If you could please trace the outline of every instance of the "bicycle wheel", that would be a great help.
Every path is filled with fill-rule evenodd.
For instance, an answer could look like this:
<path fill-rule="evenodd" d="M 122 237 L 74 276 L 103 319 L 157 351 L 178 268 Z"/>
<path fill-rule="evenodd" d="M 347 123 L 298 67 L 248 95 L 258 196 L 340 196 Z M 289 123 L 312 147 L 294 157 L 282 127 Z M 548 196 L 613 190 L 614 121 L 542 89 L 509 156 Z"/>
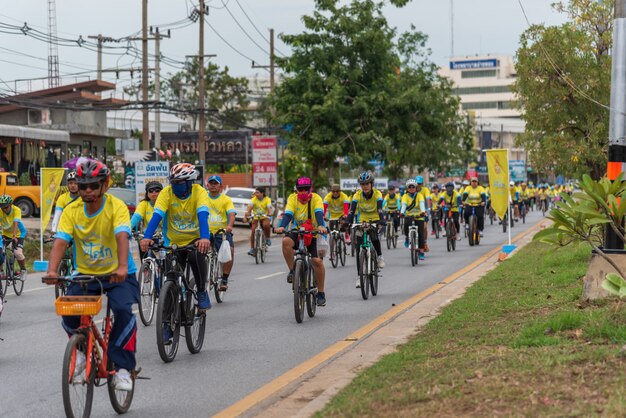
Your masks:
<path fill-rule="evenodd" d="M 175 282 L 168 280 L 164 284 L 161 290 L 158 304 L 156 333 L 158 350 L 161 358 L 166 363 L 174 360 L 178 349 L 180 333 L 180 307 L 178 302 L 179 296 L 179 290 L 178 286 Z M 166 342 L 164 339 L 164 329 L 171 331 L 172 338 Z"/>
<path fill-rule="evenodd" d="M 439 239 L 440 237 L 440 228 L 439 219 L 435 219 L 434 217 L 433 222 L 433 228 L 435 235 L 436 239 Z"/>
<path fill-rule="evenodd" d="M 471 215 L 469 219 L 469 227 L 468 238 L 470 247 L 473 247 L 476 243 L 476 215 Z"/>
<path fill-rule="evenodd" d="M 372 296 L 376 296 L 378 292 L 378 274 L 379 274 L 376 257 L 372 257 L 371 262 L 369 279 L 370 283 L 370 288 Z"/>
<path fill-rule="evenodd" d="M 267 250 L 267 246 L 265 242 L 265 238 L 263 235 L 261 245 L 261 253 L 260 251 L 261 257 L 261 262 L 264 263 L 265 261 Z"/>
<path fill-rule="evenodd" d="M 261 262 L 261 236 L 261 232 L 258 228 L 255 232 L 254 249 L 255 247 L 255 260 L 256 264 L 262 263 Z"/>
<path fill-rule="evenodd" d="M 335 237 L 336 233 L 331 233 L 329 237 L 329 245 L 331 249 L 331 259 L 330 259 L 332 267 L 335 268 L 338 266 L 339 260 L 339 252 L 338 241 Z"/>
<path fill-rule="evenodd" d="M 508 218 L 508 214 L 505 214 L 504 218 L 501 219 L 501 223 L 503 228 L 503 233 L 505 233 L 507 232 Z"/>
<path fill-rule="evenodd" d="M 297 323 L 301 323 L 303 321 L 304 313 L 305 298 L 306 286 L 306 273 L 303 260 L 301 259 L 296 259 L 295 263 L 294 274 L 293 292 L 294 296 L 294 312 Z"/>
<path fill-rule="evenodd" d="M 362 248 L 359 255 L 360 267 L 360 273 L 359 277 L 361 294 L 363 299 L 366 300 L 369 298 L 369 280 L 368 278 L 370 273 L 369 270 L 368 250 Z"/>
<path fill-rule="evenodd" d="M 446 237 L 447 251 L 450 252 L 452 251 L 452 243 L 455 238 L 454 235 L 454 225 L 451 225 L 451 222 L 446 222 L 445 228 L 446 232 Z"/>
<path fill-rule="evenodd" d="M 66 286 L 68 286 L 64 283 L 58 282 L 55 285 L 55 299 L 58 299 L 59 296 L 64 296 L 66 292 Z M 58 275 L 61 277 L 67 276 L 70 272 L 66 260 L 62 260 L 58 270 Z"/>
<path fill-rule="evenodd" d="M 62 373 L 62 394 L 64 409 L 67 417 L 89 417 L 91 412 L 96 369 L 95 357 L 92 354 L 91 358 L 90 376 L 86 375 L 86 368 L 82 371 L 80 375 L 74 375 L 77 355 L 78 352 L 85 353 L 87 348 L 87 337 L 83 334 L 77 333 L 70 338 L 67 344 L 63 360 Z"/>
<path fill-rule="evenodd" d="M 412 266 L 415 266 L 418 262 L 418 255 L 417 251 L 416 238 L 415 239 L 416 232 L 412 229 L 409 233 L 409 247 L 411 256 L 411 260 Z"/>
<path fill-rule="evenodd" d="M 132 387 L 130 391 L 116 390 L 113 381 L 113 374 L 109 374 L 107 381 L 107 387 L 110 401 L 113 408 L 118 414 L 123 414 L 127 412 L 131 405 L 133 398 L 135 386 L 135 380 L 133 376 L 132 381 Z M 107 362 L 107 370 L 110 372 L 115 370 L 115 365 L 109 358 Z"/>
<path fill-rule="evenodd" d="M 477 222 L 477 216 L 473 216 L 473 221 L 472 219 L 473 224 L 473 228 L 474 234 L 473 232 L 474 241 L 474 245 L 479 245 L 480 241 L 480 232 L 478 229 Z"/>
<path fill-rule="evenodd" d="M 309 317 L 314 317 L 316 312 L 316 305 L 317 285 L 314 273 L 311 266 L 309 265 L 306 270 L 306 284 L 307 282 L 306 291 L 306 305 L 307 313 Z"/>
<path fill-rule="evenodd" d="M 526 215 L 526 205 L 524 205 L 522 211 L 521 210 L 522 214 L 522 220 L 525 225 Z"/>
<path fill-rule="evenodd" d="M 219 281 L 222 275 L 222 264 L 217 261 L 217 256 L 215 256 L 212 261 L 214 265 L 212 270 L 212 274 L 211 279 L 213 286 L 215 298 L 218 303 L 222 303 L 225 298 L 226 291 L 219 291 Z"/>
<path fill-rule="evenodd" d="M 155 278 L 156 274 L 156 268 L 155 261 L 150 258 L 145 258 L 141 266 L 139 274 L 139 281 L 140 297 L 138 306 L 140 319 L 144 326 L 148 326 L 151 324 L 154 314 L 154 309 L 155 307 L 153 302 Z"/>
<path fill-rule="evenodd" d="M 185 337 L 187 346 L 190 353 L 195 354 L 201 351 L 203 344 L 205 334 L 206 320 L 206 313 L 198 311 L 197 292 L 198 291 L 197 286 L 189 265 L 187 265 L 186 274 L 189 286 L 186 292 L 185 309 L 185 323 L 184 327 L 185 331 Z"/>
<path fill-rule="evenodd" d="M 391 224 L 387 223 L 386 231 L 385 236 L 386 234 L 386 241 L 387 249 L 390 250 L 393 244 L 393 223 L 391 220 Z"/>
<path fill-rule="evenodd" d="M 22 294 L 23 289 L 24 285 L 24 281 L 21 276 L 21 273 L 19 277 L 19 278 L 14 275 L 13 276 L 13 288 L 16 295 L 19 296 Z"/>
<path fill-rule="evenodd" d="M 346 246 L 345 242 L 343 238 L 339 238 L 337 241 L 338 251 L 337 255 L 338 253 L 339 260 L 342 266 L 345 266 L 347 250 L 346 252 Z"/>

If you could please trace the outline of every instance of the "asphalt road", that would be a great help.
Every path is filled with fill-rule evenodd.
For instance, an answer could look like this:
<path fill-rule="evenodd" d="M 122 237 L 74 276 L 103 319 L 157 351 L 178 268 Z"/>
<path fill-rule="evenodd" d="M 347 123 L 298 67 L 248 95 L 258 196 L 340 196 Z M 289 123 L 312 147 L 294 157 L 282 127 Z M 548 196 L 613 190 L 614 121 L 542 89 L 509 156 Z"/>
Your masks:
<path fill-rule="evenodd" d="M 387 265 L 380 280 L 379 295 L 364 301 L 355 286 L 356 270 L 354 259 L 349 257 L 346 266 L 335 269 L 326 260 L 327 282 L 327 306 L 318 308 L 316 316 L 297 325 L 294 318 L 291 287 L 285 281 L 287 269 L 282 258 L 279 239 L 275 238 L 265 264 L 257 266 L 252 258 L 246 255 L 247 244 L 236 247 L 235 265 L 226 300 L 209 311 L 204 347 L 199 354 L 190 355 L 182 338 L 176 361 L 164 365 L 157 352 L 155 324 L 149 327 L 139 326 L 137 360 L 143 370 L 141 375 L 151 380 L 138 380 L 129 417 L 162 416 L 209 416 L 225 408 L 364 325 L 397 304 L 436 283 L 475 260 L 481 255 L 505 243 L 506 237 L 499 225 L 486 225 L 485 236 L 478 247 L 469 247 L 466 239 L 457 243 L 457 252 L 447 253 L 444 239 L 429 238 L 430 251 L 425 262 L 411 268 L 409 253 L 403 247 L 388 251 L 383 244 L 383 251 Z M 54 290 L 41 284 L 40 275 L 31 274 L 21 297 L 16 297 L 10 291 L 0 323 L 0 382 L 0 417 L 64 416 L 61 392 L 61 363 L 67 339 L 54 310 Z M 95 388 L 92 416 L 117 416 L 109 403 L 107 389 Z M 529 215 L 526 224 L 516 224 L 513 235 L 522 232 L 542 217 L 535 211 Z"/>

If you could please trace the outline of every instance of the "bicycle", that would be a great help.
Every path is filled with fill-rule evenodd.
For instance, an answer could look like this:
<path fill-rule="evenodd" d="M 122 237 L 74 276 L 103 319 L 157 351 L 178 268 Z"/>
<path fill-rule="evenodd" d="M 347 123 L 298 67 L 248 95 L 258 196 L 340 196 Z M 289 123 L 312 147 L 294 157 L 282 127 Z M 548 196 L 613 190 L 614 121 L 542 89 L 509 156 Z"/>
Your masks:
<path fill-rule="evenodd" d="M 303 228 L 283 232 L 284 236 L 293 232 L 297 233 L 298 247 L 294 254 L 294 277 L 292 285 L 294 300 L 294 310 L 295 318 L 297 323 L 302 323 L 304 316 L 304 309 L 306 307 L 308 317 L 314 317 L 316 312 L 316 306 L 317 284 L 311 263 L 310 254 L 304 242 L 304 237 L 308 235 L 313 237 L 317 237 L 318 233 L 313 231 L 307 231 Z"/>
<path fill-rule="evenodd" d="M 509 217 L 509 211 L 507 210 L 504 215 L 505 216 L 501 219 L 501 223 L 503 227 L 503 232 L 506 233 L 507 229 L 507 225 L 511 224 L 510 225 L 511 228 L 514 227 L 514 221 L 513 217 Z M 511 207 L 510 211 L 512 212 L 513 210 Z"/>
<path fill-rule="evenodd" d="M 226 291 L 220 291 L 219 288 L 221 278 L 223 273 L 222 264 L 218 260 L 218 253 L 214 245 L 212 245 L 208 255 L 208 269 L 209 291 L 213 290 L 217 303 L 223 303 Z M 212 235 L 223 235 L 222 243 L 225 242 L 224 236 L 227 232 L 223 229 L 220 229 Z"/>
<path fill-rule="evenodd" d="M 60 316 L 80 316 L 80 325 L 74 334 L 70 337 L 64 353 L 62 371 L 62 395 L 65 412 L 67 417 L 89 417 L 91 412 L 94 386 L 98 387 L 104 385 L 106 380 L 110 401 L 114 410 L 119 414 L 127 412 L 132 403 L 135 385 L 140 369 L 131 371 L 132 383 L 132 389 L 128 391 L 116 390 L 113 380 L 115 373 L 115 365 L 108 355 L 108 344 L 112 325 L 111 308 L 107 301 L 106 314 L 103 320 L 100 332 L 93 318 L 101 311 L 103 287 L 102 282 L 108 279 L 110 275 L 102 276 L 78 275 L 71 277 L 62 277 L 54 281 L 65 281 L 67 286 L 73 283 L 78 283 L 85 291 L 88 284 L 94 282 L 100 283 L 101 294 L 93 296 L 61 296 L 55 301 L 56 313 Z M 77 357 L 79 352 L 83 353 L 86 359 L 85 369 L 79 375 L 75 374 Z M 52 284 L 44 277 L 41 282 L 48 284 Z"/>
<path fill-rule="evenodd" d="M 60 277 L 64 277 L 70 275 L 73 270 L 73 265 L 72 242 L 67 247 L 64 253 L 58 268 L 57 273 Z M 65 282 L 60 282 L 55 285 L 55 300 L 60 296 L 66 295 L 67 285 Z M 49 243 L 54 241 L 56 237 L 52 236 L 51 237 L 44 239 L 44 243 Z"/>
<path fill-rule="evenodd" d="M 476 214 L 476 206 L 471 206 L 471 213 L 469 217 L 468 223 L 466 226 L 469 243 L 470 246 L 479 245 L 480 241 L 480 232 L 478 229 L 478 218 Z"/>
<path fill-rule="evenodd" d="M 490 224 L 493 225 L 495 218 L 496 220 L 496 215 L 495 210 L 491 207 L 493 206 L 489 205 L 488 214 L 490 220 Z"/>
<path fill-rule="evenodd" d="M 445 225 L 445 229 L 447 242 L 446 243 L 448 252 L 456 250 L 457 232 L 453 217 L 452 218 L 452 213 L 448 207 L 444 207 L 444 216 L 446 220 Z"/>
<path fill-rule="evenodd" d="M 411 262 L 413 267 L 419 263 L 419 258 L 420 250 L 418 244 L 418 227 L 417 220 L 414 216 L 410 216 L 405 218 L 405 224 L 407 221 L 411 223 L 410 224 L 408 229 L 409 247 L 411 258 Z"/>
<path fill-rule="evenodd" d="M 162 284 L 163 271 L 165 271 L 165 259 L 166 257 L 165 250 L 159 246 L 160 236 L 155 236 L 153 239 L 155 243 L 148 250 L 143 258 L 138 277 L 140 296 L 138 308 L 140 318 L 144 326 L 149 326 L 152 322 L 159 296 L 159 292 Z M 135 238 L 139 241 L 143 238 L 143 234 L 135 234 Z"/>
<path fill-rule="evenodd" d="M 344 234 L 337 228 L 330 230 L 329 237 L 329 243 L 331 254 L 330 260 L 332 265 L 334 269 L 340 264 L 345 267 L 346 256 L 347 252 Z"/>
<path fill-rule="evenodd" d="M 257 225 L 254 232 L 254 244 L 255 260 L 256 264 L 264 263 L 267 250 L 267 246 L 265 237 L 261 221 L 264 216 L 256 214 L 252 216 L 254 220 L 257 220 Z M 252 220 L 249 221 L 251 224 Z"/>
<path fill-rule="evenodd" d="M 525 224 L 526 217 L 528 205 L 527 201 L 522 201 L 522 203 L 520 205 L 520 216 L 524 224 Z"/>
<path fill-rule="evenodd" d="M 439 239 L 442 231 L 442 229 L 440 221 L 440 213 L 439 209 L 432 211 L 432 219 L 431 221 L 432 225 L 432 229 L 434 232 L 436 239 Z"/>
<path fill-rule="evenodd" d="M 206 313 L 198 311 L 197 302 L 197 286 L 191 271 L 190 262 L 186 263 L 185 271 L 183 273 L 178 260 L 178 254 L 188 252 L 196 249 L 195 244 L 179 247 L 175 245 L 169 247 L 163 246 L 159 247 L 167 251 L 165 263 L 168 269 L 164 275 L 165 279 L 159 295 L 157 315 L 157 346 L 161 359 L 168 364 L 175 359 L 178 349 L 181 325 L 185 328 L 185 337 L 188 350 L 193 354 L 199 353 L 203 345 L 206 323 Z M 171 339 L 164 340 L 164 329 L 168 329 L 172 332 Z"/>
<path fill-rule="evenodd" d="M 377 234 L 377 228 L 375 224 L 364 222 L 351 225 L 355 233 L 355 237 L 364 237 L 360 247 L 357 259 L 357 266 L 359 278 L 361 295 L 364 300 L 367 300 L 371 289 L 372 296 L 376 296 L 378 292 L 378 285 L 379 271 L 377 263 L 377 255 L 370 241 L 369 233 L 372 229 Z"/>
<path fill-rule="evenodd" d="M 2 268 L 2 272 L 0 278 L 0 287 L 2 287 L 2 282 L 5 282 L 3 293 L 7 293 L 9 285 L 12 285 L 15 293 L 18 297 L 22 294 L 24 283 L 20 273 L 15 274 L 15 268 L 17 261 L 15 258 L 13 250 L 13 240 L 3 237 L 3 241 L 5 254 L 5 260 Z"/>
<path fill-rule="evenodd" d="M 394 220 L 397 215 L 398 217 L 398 212 L 388 212 L 386 217 L 387 221 L 385 232 L 387 248 L 389 250 L 393 245 L 393 249 L 397 247 L 398 235 L 396 230 L 394 226 Z"/>
<path fill-rule="evenodd" d="M 548 199 L 543 199 L 541 200 L 541 204 L 542 216 L 544 216 L 545 218 L 546 213 L 548 210 Z"/>

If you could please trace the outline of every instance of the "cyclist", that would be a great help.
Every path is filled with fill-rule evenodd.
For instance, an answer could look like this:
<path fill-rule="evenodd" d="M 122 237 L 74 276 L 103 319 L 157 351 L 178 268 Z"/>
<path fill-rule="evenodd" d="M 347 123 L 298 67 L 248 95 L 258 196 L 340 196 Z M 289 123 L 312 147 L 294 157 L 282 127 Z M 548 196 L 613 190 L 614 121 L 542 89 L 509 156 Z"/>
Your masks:
<path fill-rule="evenodd" d="M 432 185 L 431 200 L 431 205 L 432 222 L 432 226 L 431 235 L 435 235 L 435 228 L 437 227 L 436 222 L 439 222 L 441 225 L 442 218 L 441 209 L 439 206 L 440 195 L 439 184 L 435 183 Z M 435 217 L 434 214 L 439 215 Z"/>
<path fill-rule="evenodd" d="M 519 208 L 520 212 L 523 208 L 527 213 L 529 211 L 530 205 L 530 190 L 525 182 L 520 183 L 519 194 Z"/>
<path fill-rule="evenodd" d="M 20 267 L 20 276 L 21 280 L 26 280 L 27 276 L 25 256 L 23 252 L 24 242 L 26 237 L 27 231 L 22 221 L 21 209 L 13 204 L 13 200 L 11 196 L 3 194 L 0 198 L 0 224 L 2 228 L 2 232 L 3 240 L 9 241 L 13 241 L 13 251 L 16 259 Z"/>
<path fill-rule="evenodd" d="M 455 226 L 457 234 L 460 230 L 459 214 L 459 210 L 462 206 L 462 198 L 460 193 L 455 190 L 455 186 L 453 182 L 448 182 L 445 186 L 446 191 L 441 193 L 439 198 L 439 202 L 442 207 L 448 207 L 451 213 Z M 457 240 L 461 238 L 457 235 L 457 236 Z"/>
<path fill-rule="evenodd" d="M 417 183 L 413 178 L 406 181 L 406 192 L 402 199 L 401 216 L 405 216 L 404 228 L 405 240 L 404 247 L 409 249 L 409 228 L 414 222 L 417 226 L 418 234 L 419 260 L 425 260 L 425 230 L 423 225 L 425 221 L 424 217 L 427 210 L 426 202 L 424 196 L 417 191 Z"/>
<path fill-rule="evenodd" d="M 228 196 L 221 193 L 222 189 L 222 178 L 218 175 L 212 175 L 207 180 L 207 184 L 209 200 L 209 220 L 211 239 L 211 243 L 218 252 L 221 247 L 224 236 L 229 243 L 231 250 L 231 260 L 223 265 L 223 273 L 217 290 L 225 292 L 228 288 L 228 279 L 232 270 L 234 262 L 234 243 L 232 237 L 232 232 L 235 221 L 236 213 L 232 199 Z M 225 230 L 225 235 L 215 235 L 220 228 Z"/>
<path fill-rule="evenodd" d="M 400 194 L 395 192 L 395 186 L 389 184 L 388 189 L 388 193 L 385 197 L 383 201 L 383 211 L 387 213 L 387 221 L 392 221 L 395 233 L 397 234 L 400 222 L 399 212 L 401 205 L 401 198 Z"/>
<path fill-rule="evenodd" d="M 257 187 L 254 192 L 243 218 L 244 223 L 248 222 L 248 218 L 253 213 L 261 218 L 259 219 L 253 218 L 251 222 L 250 250 L 248 251 L 248 255 L 255 257 L 256 253 L 254 247 L 254 234 L 260 220 L 263 229 L 267 247 L 271 245 L 270 233 L 271 225 L 270 217 L 273 215 L 274 209 L 270 198 L 266 196 L 266 192 L 264 187 Z"/>
<path fill-rule="evenodd" d="M 416 176 L 415 179 L 417 186 L 416 191 L 421 194 L 424 198 L 427 210 L 424 216 L 424 227 L 423 225 L 424 233 L 424 251 L 428 252 L 429 250 L 427 242 L 428 236 L 428 222 L 429 214 L 432 208 L 432 198 L 430 190 L 423 184 L 424 180 L 422 176 Z"/>
<path fill-rule="evenodd" d="M 209 204 L 209 198 L 205 189 L 200 184 L 193 184 L 198 174 L 194 165 L 185 162 L 174 165 L 169 172 L 170 185 L 165 187 L 160 193 L 155 203 L 154 212 L 140 243 L 141 250 L 145 252 L 153 243 L 152 236 L 164 218 L 165 245 L 185 246 L 195 242 L 197 249 L 189 252 L 179 252 L 179 263 L 184 267 L 189 262 L 197 287 L 198 309 L 203 310 L 210 309 L 211 305 L 206 286 L 208 267 L 206 260 L 206 255 L 210 247 L 210 236 L 208 220 Z M 174 333 L 168 326 L 164 331 L 164 339 L 169 343 Z"/>
<path fill-rule="evenodd" d="M 131 307 L 139 301 L 139 288 L 135 277 L 136 269 L 129 249 L 130 227 L 129 213 L 125 203 L 119 199 L 106 193 L 109 184 L 110 170 L 98 160 L 88 159 L 78 165 L 76 178 L 83 203 L 67 206 L 64 210 L 59 223 L 48 267 L 47 276 L 43 281 L 53 285 L 58 277 L 57 270 L 67 246 L 73 241 L 76 249 L 74 262 L 79 274 L 94 275 L 110 274 L 112 278 L 102 284 L 115 319 L 110 334 L 108 352 L 117 369 L 113 377 L 116 390 L 128 391 L 132 390 L 132 379 L 130 373 L 136 366 L 136 320 Z M 62 324 L 68 335 L 73 334 L 80 324 L 80 316 L 64 316 Z M 86 365 L 85 353 L 78 352 L 74 375 L 81 373 Z M 83 295 L 84 291 L 79 284 L 71 284 L 67 290 L 67 295 Z M 101 283 L 89 283 L 86 293 L 99 294 L 101 290 Z"/>
<path fill-rule="evenodd" d="M 483 236 L 484 222 L 484 210 L 486 202 L 486 194 L 484 188 L 478 184 L 478 178 L 475 177 L 471 179 L 470 185 L 463 192 L 462 197 L 462 201 L 465 208 L 463 212 L 464 214 L 465 226 L 467 230 L 469 227 L 469 217 L 471 216 L 472 210 L 467 208 L 467 206 L 474 208 L 474 212 L 477 217 L 477 226 L 481 237 Z"/>
<path fill-rule="evenodd" d="M 514 181 L 510 181 L 509 188 L 510 203 L 511 201 L 513 206 L 514 212 L 514 220 L 517 222 L 519 219 L 519 210 L 518 206 L 520 197 L 519 194 L 519 190 L 516 186 Z"/>
<path fill-rule="evenodd" d="M 276 228 L 276 233 L 282 233 L 292 220 L 295 228 L 303 228 L 308 231 L 316 230 L 321 234 L 325 234 L 329 231 L 325 228 L 323 199 L 318 194 L 312 192 L 312 180 L 307 177 L 301 177 L 296 180 L 296 192 L 289 196 L 285 209 L 284 215 L 278 228 Z M 322 258 L 317 255 L 317 238 L 311 236 L 311 240 L 305 239 L 306 247 L 311 257 L 311 262 L 317 284 L 318 292 L 316 298 L 317 306 L 326 306 L 325 289 L 325 270 Z M 295 231 L 283 238 L 282 245 L 282 252 L 289 271 L 287 278 L 287 283 L 293 283 L 294 277 L 294 251 L 298 246 L 298 235 Z"/>
<path fill-rule="evenodd" d="M 80 201 L 80 196 L 78 188 L 78 184 L 76 180 L 76 171 L 70 171 L 67 175 L 67 182 L 68 192 L 64 193 L 58 197 L 55 206 L 55 212 L 51 227 L 52 234 L 56 233 L 56 232 L 60 218 L 64 208 L 75 201 Z"/>
<path fill-rule="evenodd" d="M 347 220 L 348 224 L 352 224 L 355 218 L 355 215 L 358 211 L 359 222 L 378 223 L 377 228 L 382 227 L 385 223 L 382 208 L 383 201 L 382 194 L 378 189 L 374 188 L 374 176 L 372 172 L 367 171 L 360 174 L 357 179 L 361 187 L 353 196 Z M 385 262 L 382 253 L 382 247 L 377 233 L 370 229 L 369 234 L 372 245 L 376 251 L 378 267 L 381 269 L 385 267 Z M 357 249 L 362 245 L 363 237 L 357 237 L 356 242 Z M 356 287 L 360 289 L 360 281 L 357 277 Z M 357 267 L 360 265 L 357 251 Z"/>
<path fill-rule="evenodd" d="M 325 219 L 329 220 L 329 227 L 330 231 L 339 229 L 340 225 L 344 221 L 346 216 L 348 215 L 350 203 L 349 198 L 346 194 L 342 192 L 340 186 L 334 183 L 331 187 L 331 191 L 325 196 L 323 201 L 324 207 L 324 213 Z M 350 245 L 350 234 L 345 232 L 345 240 L 347 245 Z M 330 257 L 332 260 L 333 252 L 333 248 L 331 248 Z"/>
<path fill-rule="evenodd" d="M 138 205 L 131 219 L 131 228 L 132 230 L 136 229 L 140 222 L 143 224 L 144 228 L 147 227 L 154 213 L 154 206 L 160 193 L 163 189 L 163 185 L 157 181 L 152 181 L 145 184 L 145 197 Z"/>

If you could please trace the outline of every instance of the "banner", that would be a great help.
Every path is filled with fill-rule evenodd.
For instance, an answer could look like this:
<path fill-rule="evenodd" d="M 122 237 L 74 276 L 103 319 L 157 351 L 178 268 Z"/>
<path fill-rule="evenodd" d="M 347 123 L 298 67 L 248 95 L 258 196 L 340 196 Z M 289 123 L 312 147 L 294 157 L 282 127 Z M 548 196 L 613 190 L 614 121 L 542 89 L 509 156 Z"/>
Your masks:
<path fill-rule="evenodd" d="M 360 186 L 356 178 L 350 179 L 346 179 L 342 178 L 340 181 L 340 186 L 342 190 L 347 192 L 356 189 L 360 189 Z M 376 188 L 382 191 L 387 190 L 389 182 L 389 178 L 375 178 L 374 184 L 374 188 Z"/>
<path fill-rule="evenodd" d="M 152 181 L 158 181 L 165 187 L 170 184 L 168 178 L 169 172 L 169 161 L 162 161 L 156 162 L 150 161 L 152 162 L 135 162 L 135 184 L 136 200 L 137 206 L 145 197 L 145 184 Z"/>
<path fill-rule="evenodd" d="M 493 149 L 491 150 L 486 150 L 488 172 L 489 176 L 491 206 L 501 219 L 503 218 L 508 208 L 508 186 L 509 182 L 508 161 L 508 151 L 505 149 Z"/>
<path fill-rule="evenodd" d="M 525 182 L 527 178 L 526 174 L 525 164 L 525 160 L 510 160 L 509 163 L 510 181 L 521 182 Z"/>
<path fill-rule="evenodd" d="M 277 140 L 276 136 L 253 136 L 252 145 L 253 187 L 264 186 L 276 186 L 278 181 L 277 172 L 277 159 L 276 146 Z"/>
<path fill-rule="evenodd" d="M 53 205 L 61 189 L 61 183 L 65 173 L 65 168 L 41 168 L 41 189 L 42 193 L 41 208 L 41 215 L 42 232 L 45 230 L 50 220 Z"/>

